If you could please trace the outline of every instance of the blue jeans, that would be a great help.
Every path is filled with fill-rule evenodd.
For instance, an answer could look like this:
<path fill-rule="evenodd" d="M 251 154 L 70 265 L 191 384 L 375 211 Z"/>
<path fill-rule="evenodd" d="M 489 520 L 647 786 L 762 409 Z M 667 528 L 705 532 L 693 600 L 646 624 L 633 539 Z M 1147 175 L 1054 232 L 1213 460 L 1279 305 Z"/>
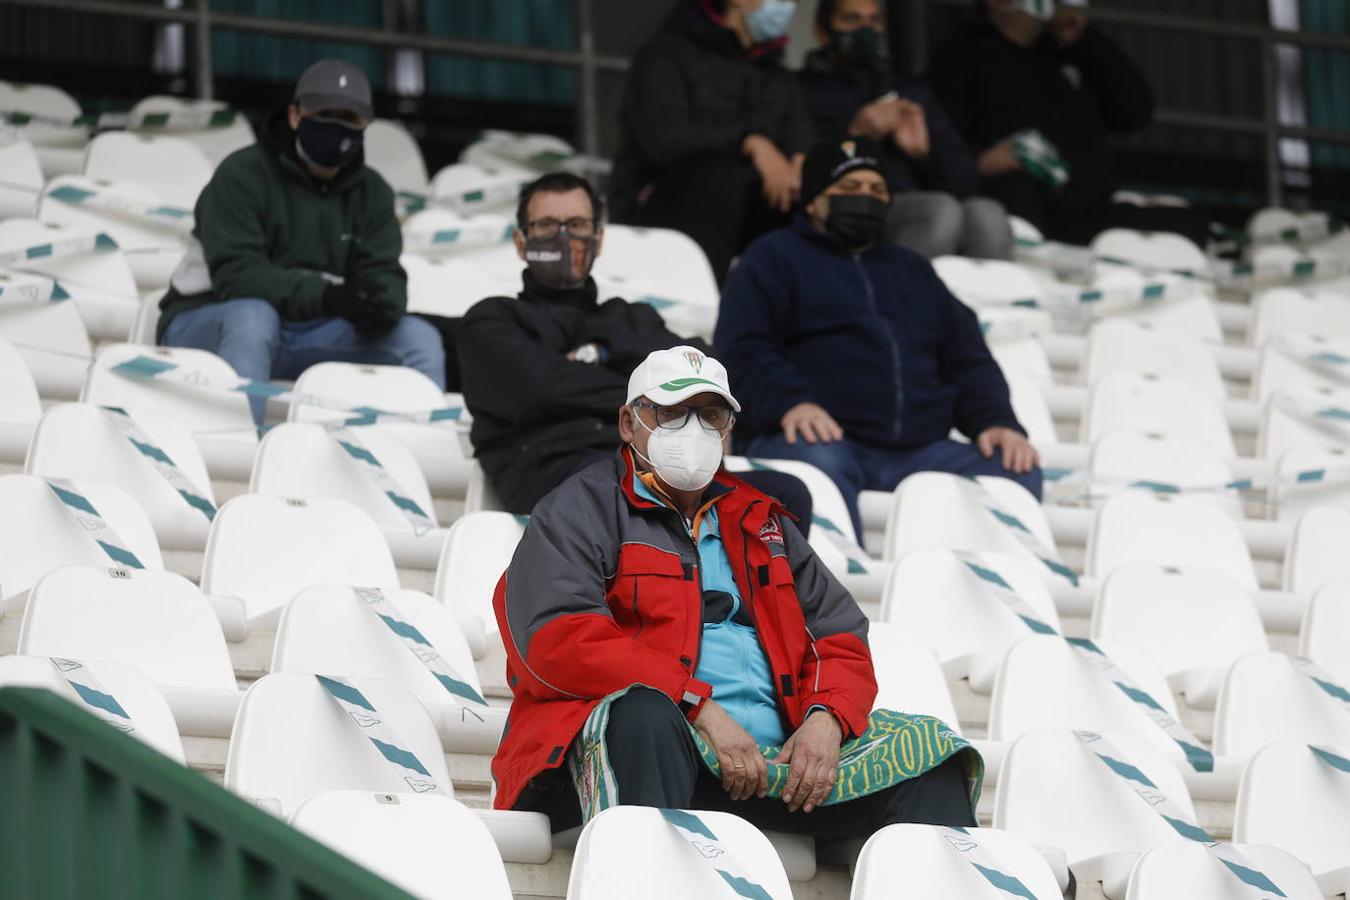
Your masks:
<path fill-rule="evenodd" d="M 1039 499 L 1042 492 L 1042 473 L 1038 467 L 1021 476 L 1003 468 L 1000 454 L 996 451 L 992 458 L 984 458 L 974 445 L 945 439 L 914 449 L 871 448 L 846 439 L 834 442 L 810 444 L 800 437 L 792 445 L 780 434 L 755 438 L 748 447 L 746 455 L 766 459 L 794 459 L 810 463 L 828 475 L 838 487 L 849 510 L 856 534 L 861 542 L 863 532 L 858 506 L 858 495 L 863 490 L 892 491 L 908 475 L 922 471 L 938 471 L 969 476 L 990 475 L 1009 478 L 1023 485 Z"/>
<path fill-rule="evenodd" d="M 371 337 L 363 336 L 345 319 L 332 317 L 301 321 L 282 321 L 277 309 L 267 300 L 247 298 L 213 303 L 177 314 L 165 330 L 161 343 L 166 346 L 208 350 L 226 360 L 241 377 L 265 382 L 273 377 L 292 380 L 312 364 L 329 361 L 408 366 L 428 376 L 443 391 L 445 386 L 445 356 L 440 334 L 433 326 L 419 318 L 404 315 L 388 333 Z M 263 422 L 265 398 L 249 397 L 255 422 Z"/>

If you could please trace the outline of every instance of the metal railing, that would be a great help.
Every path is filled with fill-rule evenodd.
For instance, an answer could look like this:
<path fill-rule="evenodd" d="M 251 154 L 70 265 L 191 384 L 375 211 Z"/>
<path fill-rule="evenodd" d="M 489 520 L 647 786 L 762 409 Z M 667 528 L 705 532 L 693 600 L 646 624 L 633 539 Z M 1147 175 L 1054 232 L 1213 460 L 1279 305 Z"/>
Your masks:
<path fill-rule="evenodd" d="M 175 9 L 116 0 L 0 0 L 5 4 L 192 26 L 195 45 L 195 85 L 197 96 L 209 99 L 214 95 L 210 32 L 220 29 L 311 38 L 381 48 L 419 50 L 480 58 L 570 66 L 579 72 L 577 144 L 585 154 L 599 154 L 598 73 L 627 71 L 629 59 L 596 53 L 593 26 L 596 0 L 575 0 L 576 50 L 559 50 L 381 29 L 352 27 L 213 11 L 209 0 L 183 0 L 184 8 Z M 1261 117 L 1238 117 L 1167 108 L 1157 110 L 1156 121 L 1167 125 L 1264 136 L 1267 198 L 1271 205 L 1281 205 L 1284 194 L 1280 142 L 1283 137 L 1315 142 L 1350 143 L 1350 130 L 1309 127 L 1280 122 L 1278 104 L 1280 70 L 1276 56 L 1278 47 L 1289 46 L 1350 52 L 1350 35 L 1284 30 L 1266 26 L 1127 10 L 1092 8 L 1092 18 L 1103 23 L 1259 43 L 1263 61 Z M 928 58 L 926 19 L 930 6 L 969 6 L 969 0 L 915 0 L 910 5 L 911 66 L 920 70 Z"/>

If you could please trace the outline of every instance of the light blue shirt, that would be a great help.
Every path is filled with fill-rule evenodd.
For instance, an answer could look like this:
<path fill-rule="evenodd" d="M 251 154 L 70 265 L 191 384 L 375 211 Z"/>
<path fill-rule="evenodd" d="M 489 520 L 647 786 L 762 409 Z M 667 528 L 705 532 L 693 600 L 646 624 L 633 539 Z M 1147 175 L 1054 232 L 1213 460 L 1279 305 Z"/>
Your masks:
<path fill-rule="evenodd" d="M 703 592 L 724 592 L 732 598 L 732 605 L 724 621 L 702 624 L 701 650 L 694 677 L 711 685 L 715 701 L 762 746 L 782 744 L 786 738 L 773 684 L 772 673 L 755 628 L 732 621 L 740 608 L 742 601 L 721 536 L 716 505 L 701 514 L 696 542 L 700 564 L 701 588 Z M 635 474 L 634 492 L 653 503 L 667 505 L 647 488 Z"/>

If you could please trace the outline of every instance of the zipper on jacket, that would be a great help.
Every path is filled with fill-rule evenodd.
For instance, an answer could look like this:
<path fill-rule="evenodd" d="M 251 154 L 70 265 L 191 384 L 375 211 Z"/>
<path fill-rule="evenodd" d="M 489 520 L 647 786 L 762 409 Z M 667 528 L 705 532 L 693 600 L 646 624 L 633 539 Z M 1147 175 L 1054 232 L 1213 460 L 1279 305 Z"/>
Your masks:
<path fill-rule="evenodd" d="M 693 574 L 698 596 L 698 604 L 697 637 L 694 656 L 689 666 L 689 671 L 692 678 L 697 669 L 701 654 L 703 631 L 703 595 L 700 559 L 697 543 L 693 533 L 692 522 L 677 510 L 672 510 L 679 519 L 683 530 L 694 552 Z"/>
<path fill-rule="evenodd" d="M 871 311 L 877 319 L 886 338 L 888 346 L 891 352 L 893 369 L 893 384 L 895 395 L 895 416 L 892 428 L 892 439 L 898 441 L 901 436 L 902 427 L 901 418 L 903 407 L 903 394 L 900 349 L 889 324 L 881 314 L 877 303 L 873 286 L 859 255 L 854 255 L 853 259 L 865 287 L 865 294 Z"/>
<path fill-rule="evenodd" d="M 645 626 L 639 608 L 639 580 L 636 574 L 633 578 L 633 593 L 632 610 L 637 623 L 637 629 L 634 635 L 635 639 L 640 634 Z"/>

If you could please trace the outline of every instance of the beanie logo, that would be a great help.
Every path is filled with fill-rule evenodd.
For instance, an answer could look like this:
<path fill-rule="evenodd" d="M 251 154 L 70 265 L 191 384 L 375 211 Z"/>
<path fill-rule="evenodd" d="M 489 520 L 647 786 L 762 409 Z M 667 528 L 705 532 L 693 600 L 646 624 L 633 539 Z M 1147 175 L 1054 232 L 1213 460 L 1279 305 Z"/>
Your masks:
<path fill-rule="evenodd" d="M 856 153 L 856 142 L 850 140 L 846 140 L 840 144 L 840 149 L 851 159 L 855 157 Z"/>
<path fill-rule="evenodd" d="M 683 355 L 689 363 L 691 367 L 696 374 L 701 373 L 701 369 L 704 358 L 702 354 L 696 351 L 689 351 Z"/>
<path fill-rule="evenodd" d="M 340 75 L 338 82 L 338 88 L 344 88 L 348 85 L 348 80 L 346 75 Z"/>

